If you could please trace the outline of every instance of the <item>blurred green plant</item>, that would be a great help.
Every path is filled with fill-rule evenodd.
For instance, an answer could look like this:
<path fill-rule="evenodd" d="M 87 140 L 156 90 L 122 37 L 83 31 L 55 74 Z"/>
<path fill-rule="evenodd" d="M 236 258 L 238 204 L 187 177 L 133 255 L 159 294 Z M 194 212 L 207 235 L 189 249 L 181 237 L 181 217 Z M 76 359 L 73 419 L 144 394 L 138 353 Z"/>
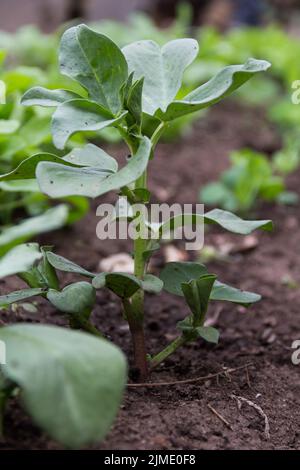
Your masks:
<path fill-rule="evenodd" d="M 224 209 L 241 213 L 247 213 L 257 206 L 260 201 L 274 201 L 284 204 L 295 204 L 298 200 L 297 194 L 286 190 L 285 180 L 285 176 L 294 171 L 300 165 L 300 145 L 298 141 L 288 138 L 283 148 L 270 159 L 267 155 L 253 151 L 249 149 L 244 149 L 233 152 L 230 156 L 231 165 L 229 169 L 222 173 L 219 180 L 208 184 L 201 189 L 199 196 L 201 202 L 210 206 L 218 205 Z"/>
<path fill-rule="evenodd" d="M 49 151 L 54 149 L 51 137 L 51 113 L 47 110 L 36 110 L 24 108 L 20 103 L 20 97 L 28 87 L 41 82 L 47 84 L 49 80 L 46 73 L 34 67 L 25 66 L 6 70 L 0 69 L 0 174 L 9 172 L 17 165 L 33 154 L 42 151 Z M 13 182 L 9 181 L 0 183 L 0 255 L 15 245 L 41 233 L 59 228 L 68 223 L 72 223 L 79 219 L 87 212 L 89 205 L 85 198 L 68 198 L 64 203 L 54 207 L 47 197 L 41 193 L 38 184 L 33 180 L 21 180 Z M 79 136 L 69 145 L 70 150 L 74 144 L 78 144 L 85 141 Z"/>

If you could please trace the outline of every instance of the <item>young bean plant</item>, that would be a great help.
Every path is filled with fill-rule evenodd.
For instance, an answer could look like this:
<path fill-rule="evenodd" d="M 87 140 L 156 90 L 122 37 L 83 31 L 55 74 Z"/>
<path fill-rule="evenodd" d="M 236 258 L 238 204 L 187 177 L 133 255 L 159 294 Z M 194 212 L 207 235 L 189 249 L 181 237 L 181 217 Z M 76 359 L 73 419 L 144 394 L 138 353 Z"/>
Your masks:
<path fill-rule="evenodd" d="M 18 386 L 23 392 L 24 404 L 37 423 L 64 444 L 75 446 L 103 437 L 116 413 L 125 379 L 124 362 L 120 351 L 104 339 L 105 331 L 100 331 L 92 324 L 90 316 L 96 301 L 96 290 L 107 288 L 120 298 L 132 338 L 135 376 L 141 381 L 147 380 L 150 372 L 180 347 L 199 338 L 214 343 L 218 342 L 219 332 L 205 323 L 209 302 L 227 301 L 247 306 L 259 300 L 259 295 L 237 289 L 221 282 L 201 264 L 190 262 L 166 264 L 158 277 L 148 273 L 149 260 L 168 232 L 171 236 L 175 229 L 185 224 L 186 218 L 176 216 L 155 226 L 146 218 L 143 211 L 133 215 L 129 209 L 136 204 L 148 206 L 151 194 L 147 184 L 147 173 L 155 154 L 155 148 L 165 129 L 176 119 L 208 107 L 228 96 L 257 73 L 267 70 L 270 64 L 266 61 L 250 59 L 244 64 L 225 67 L 214 78 L 181 98 L 180 92 L 183 73 L 198 55 L 198 43 L 193 39 L 179 39 L 169 42 L 161 48 L 154 41 L 138 41 L 121 49 L 107 37 L 93 31 L 83 24 L 66 31 L 62 37 L 59 56 L 61 73 L 80 83 L 81 95 L 65 90 L 52 90 L 36 87 L 25 93 L 22 102 L 25 106 L 35 105 L 56 108 L 52 121 L 52 133 L 55 146 L 62 151 L 73 134 L 84 131 L 97 131 L 112 126 L 117 129 L 127 146 L 130 156 L 120 170 L 116 160 L 94 144 L 76 149 L 62 157 L 48 153 L 39 153 L 21 162 L 16 169 L 0 177 L 2 181 L 37 179 L 41 192 L 56 199 L 72 196 L 96 198 L 110 191 L 116 191 L 129 202 L 125 218 L 135 221 L 138 234 L 133 243 L 134 273 L 91 272 L 52 252 L 51 248 L 30 244 L 18 246 L 0 261 L 0 276 L 18 274 L 29 288 L 0 297 L 0 304 L 4 307 L 33 296 L 41 296 L 48 301 L 60 312 L 68 317 L 72 328 L 83 330 L 89 334 L 38 325 L 17 325 L 0 328 L 0 337 L 8 346 L 22 344 L 2 368 L 4 397 Z M 160 351 L 149 351 L 145 340 L 144 325 L 144 292 L 158 293 L 163 290 L 184 298 L 188 308 L 178 325 L 178 337 Z M 215 209 L 203 214 L 189 214 L 189 222 L 197 225 L 216 224 L 234 233 L 245 235 L 257 229 L 272 230 L 271 220 L 244 220 L 229 212 Z M 57 274 L 60 271 L 81 275 L 85 279 L 61 289 Z M 71 405 L 66 392 L 61 394 L 57 414 L 52 412 L 59 390 L 59 384 L 74 391 L 74 401 Z M 64 373 L 60 377 L 67 385 L 59 383 L 55 370 L 50 364 L 58 358 Z M 34 370 L 43 367 L 48 373 L 40 373 L 38 388 Z M 155 232 L 156 237 L 145 236 L 150 231 Z M 70 412 L 76 404 L 76 414 Z M 69 371 L 71 356 L 73 370 Z"/>

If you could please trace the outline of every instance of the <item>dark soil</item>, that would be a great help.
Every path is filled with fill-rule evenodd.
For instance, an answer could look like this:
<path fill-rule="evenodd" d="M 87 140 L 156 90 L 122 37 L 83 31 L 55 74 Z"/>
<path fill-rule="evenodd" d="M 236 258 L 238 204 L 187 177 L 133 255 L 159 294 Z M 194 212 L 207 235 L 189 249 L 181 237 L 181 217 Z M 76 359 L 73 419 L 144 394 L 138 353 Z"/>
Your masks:
<path fill-rule="evenodd" d="M 300 337 L 299 315 L 300 309 L 300 254 L 299 207 L 282 207 L 265 204 L 254 215 L 261 218 L 273 218 L 276 230 L 272 233 L 257 232 L 258 244 L 252 251 L 243 251 L 230 256 L 230 261 L 215 261 L 209 265 L 210 271 L 218 274 L 221 280 L 243 288 L 261 293 L 264 299 L 248 311 L 230 304 L 213 305 L 210 315 L 220 312 L 216 325 L 222 332 L 219 346 L 210 346 L 201 341 L 180 350 L 153 374 L 151 381 L 176 381 L 205 375 L 251 363 L 247 373 L 246 369 L 195 384 L 128 390 L 117 420 L 105 442 L 93 448 L 113 449 L 300 449 L 300 366 L 296 367 L 291 362 L 291 343 Z M 150 187 L 154 194 L 154 199 L 185 203 L 196 202 L 200 185 L 212 180 L 228 165 L 227 155 L 231 150 L 246 146 L 270 153 L 281 145 L 274 129 L 266 123 L 263 111 L 238 107 L 236 103 L 228 102 L 214 108 L 207 118 L 196 124 L 191 134 L 177 143 L 160 145 L 150 171 Z M 96 270 L 100 259 L 129 249 L 126 242 L 100 242 L 95 235 L 96 222 L 95 204 L 86 218 L 69 229 L 44 236 L 42 241 L 55 244 L 56 251 L 90 269 Z M 148 296 L 146 302 L 146 317 L 147 344 L 150 352 L 156 352 L 176 335 L 176 322 L 184 317 L 187 310 L 182 300 L 164 293 L 158 296 Z M 1 449 L 55 449 L 60 447 L 39 431 L 16 403 L 11 403 L 5 418 L 6 440 L 0 445 Z M 121 307 L 113 296 L 101 290 L 93 318 L 94 322 L 131 357 L 130 340 L 125 322 L 121 318 Z M 40 300 L 39 314 L 31 314 L 20 309 L 15 313 L 9 312 L 0 314 L 4 323 L 23 321 L 65 324 L 65 320 L 47 304 Z M 240 245 L 243 239 L 215 229 L 206 234 L 207 243 L 219 246 L 233 241 Z M 232 395 L 241 396 L 259 405 L 268 418 L 271 438 L 266 440 L 264 419 L 246 402 L 239 410 Z M 7 292 L 22 284 L 14 277 L 0 283 L 1 292 Z M 289 179 L 289 189 L 299 192 L 300 171 Z M 163 264 L 162 252 L 154 257 L 154 272 Z M 230 424 L 226 426 L 212 411 L 209 404 Z M 66 284 L 72 278 L 66 274 L 63 279 Z M 111 194 L 106 200 L 114 200 Z"/>

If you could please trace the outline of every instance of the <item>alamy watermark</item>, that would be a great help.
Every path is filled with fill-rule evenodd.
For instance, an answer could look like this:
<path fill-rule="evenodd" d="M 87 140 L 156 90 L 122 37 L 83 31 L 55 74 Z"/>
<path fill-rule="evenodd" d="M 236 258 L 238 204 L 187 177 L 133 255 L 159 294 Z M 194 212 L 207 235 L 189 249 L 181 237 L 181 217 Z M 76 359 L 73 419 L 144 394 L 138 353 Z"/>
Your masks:
<path fill-rule="evenodd" d="M 300 80 L 294 80 L 291 86 L 293 90 L 295 90 L 292 94 L 291 99 L 292 103 L 296 105 L 300 104 Z"/>
<path fill-rule="evenodd" d="M 292 363 L 295 365 L 299 365 L 300 363 L 300 340 L 296 340 L 292 342 L 291 348 L 295 350 L 292 354 L 291 359 Z"/>
<path fill-rule="evenodd" d="M 108 204 L 102 204 L 98 206 L 96 213 L 101 219 L 98 223 L 96 229 L 96 235 L 101 240 L 109 239 L 113 240 L 118 239 L 124 240 L 128 239 L 135 240 L 139 238 L 150 241 L 171 240 L 185 240 L 185 250 L 198 250 L 202 248 L 204 244 L 204 204 L 183 204 L 175 203 L 171 205 L 165 203 L 161 204 L 152 204 L 146 205 L 142 203 L 130 204 L 126 197 L 120 197 L 116 205 Z"/>

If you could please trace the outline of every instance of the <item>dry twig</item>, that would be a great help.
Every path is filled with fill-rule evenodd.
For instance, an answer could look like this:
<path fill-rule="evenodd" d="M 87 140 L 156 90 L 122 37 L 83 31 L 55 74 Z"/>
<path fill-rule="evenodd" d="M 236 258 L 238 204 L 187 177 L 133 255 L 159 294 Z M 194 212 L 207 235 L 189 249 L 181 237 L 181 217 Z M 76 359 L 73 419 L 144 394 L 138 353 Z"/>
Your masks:
<path fill-rule="evenodd" d="M 212 412 L 216 416 L 230 429 L 232 430 L 232 427 L 228 421 L 212 406 L 213 405 L 207 404 L 207 406 Z"/>
<path fill-rule="evenodd" d="M 270 438 L 270 430 L 269 421 L 267 416 L 264 412 L 260 406 L 249 400 L 243 397 L 234 395 L 231 395 L 231 398 L 237 400 L 239 410 L 240 410 L 242 406 L 242 402 L 246 403 L 247 404 L 251 407 L 255 409 L 258 414 L 262 417 L 263 417 L 265 424 L 265 429 L 264 431 L 266 439 L 269 440 Z"/>
<path fill-rule="evenodd" d="M 132 388 L 151 387 L 168 386 L 186 384 L 190 384 L 208 380 L 213 378 L 217 378 L 222 375 L 224 375 L 228 378 L 230 373 L 231 373 L 247 368 L 253 364 L 249 363 L 242 366 L 236 368 L 228 369 L 212 374 L 210 374 L 206 376 L 198 377 L 191 379 L 169 382 L 149 382 L 147 383 L 127 384 L 127 387 Z"/>

